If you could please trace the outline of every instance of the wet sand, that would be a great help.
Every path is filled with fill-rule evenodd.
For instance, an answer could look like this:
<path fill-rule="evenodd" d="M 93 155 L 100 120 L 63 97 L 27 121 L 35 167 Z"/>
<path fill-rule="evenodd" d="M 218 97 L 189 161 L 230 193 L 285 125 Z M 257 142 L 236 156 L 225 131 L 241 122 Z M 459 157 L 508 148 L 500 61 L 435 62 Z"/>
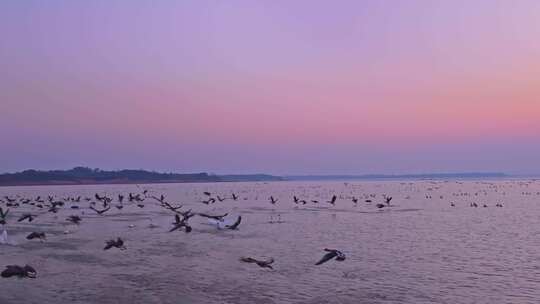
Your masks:
<path fill-rule="evenodd" d="M 88 209 L 88 202 L 80 201 L 81 210 L 70 209 L 70 202 L 55 215 L 27 205 L 12 209 L 7 227 L 13 245 L 0 245 L 0 267 L 11 264 L 31 264 L 39 273 L 36 279 L 0 279 L 0 303 L 538 303 L 540 298 L 540 231 L 537 224 L 540 219 L 540 181 L 499 180 L 491 181 L 295 182 L 143 185 L 119 185 L 8 187 L 0 188 L 0 196 L 42 197 L 51 194 L 59 197 L 83 195 L 92 198 L 95 192 L 115 197 L 118 193 L 139 192 L 143 188 L 158 196 L 164 193 L 168 202 L 185 205 L 182 209 L 215 214 L 229 213 L 230 220 L 241 214 L 243 219 L 238 231 L 218 230 L 200 216 L 189 220 L 194 230 L 188 234 L 182 231 L 168 232 L 174 219 L 172 213 L 161 208 L 156 201 L 146 199 L 144 209 L 127 202 L 121 211 L 114 208 L 101 217 Z M 346 261 L 313 266 L 322 256 L 324 247 L 341 249 L 347 256 Z M 241 256 L 272 257 L 276 260 L 271 270 L 240 262 Z M 234 192 L 240 196 L 238 202 L 230 199 L 207 206 L 199 201 L 205 199 L 204 190 L 227 198 Z M 103 250 L 105 240 L 118 237 L 125 238 L 127 250 Z M 29 241 L 24 237 L 32 231 L 47 232 L 47 242 Z M 17 216 L 28 211 L 40 215 L 31 223 L 16 223 Z M 393 196 L 392 207 L 379 209 L 374 205 L 384 202 L 382 194 Z M 295 205 L 292 196 L 310 200 L 319 200 L 320 204 Z M 64 221 L 68 215 L 82 215 L 82 223 L 78 226 Z M 334 194 L 338 196 L 335 207 L 325 202 Z M 366 203 L 364 195 L 375 194 L 372 203 Z M 270 194 L 279 200 L 275 206 L 269 203 Z M 269 223 L 279 215 L 283 223 Z M 356 205 L 350 200 L 353 195 L 360 199 Z M 469 207 L 470 202 L 478 202 L 479 208 Z M 504 208 L 496 208 L 495 203 L 502 203 Z M 151 223 L 159 227 L 148 228 Z"/>

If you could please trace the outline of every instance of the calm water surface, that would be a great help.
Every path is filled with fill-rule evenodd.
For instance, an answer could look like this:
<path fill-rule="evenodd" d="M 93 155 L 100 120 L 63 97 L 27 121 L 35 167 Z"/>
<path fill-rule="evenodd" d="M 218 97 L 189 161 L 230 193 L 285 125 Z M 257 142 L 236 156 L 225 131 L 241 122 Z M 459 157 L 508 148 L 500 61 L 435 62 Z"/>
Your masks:
<path fill-rule="evenodd" d="M 174 216 L 148 198 L 143 209 L 127 202 L 122 210 L 114 209 L 100 217 L 87 208 L 88 202 L 80 201 L 81 210 L 69 209 L 70 203 L 55 215 L 28 205 L 12 208 L 7 228 L 13 245 L 0 245 L 0 266 L 29 263 L 39 271 L 36 279 L 1 279 L 0 284 L 0 303 L 351 303 L 540 303 L 540 181 L 491 181 L 298 182 L 141 185 L 60 186 L 38 187 L 0 187 L 0 197 L 73 196 L 93 197 L 96 192 L 110 196 L 147 189 L 155 196 L 164 194 L 170 203 L 185 205 L 182 209 L 215 214 L 228 213 L 231 220 L 242 214 L 243 220 L 238 231 L 219 231 L 200 216 L 192 218 L 193 233 L 169 232 Z M 324 247 L 341 249 L 348 257 L 344 262 L 331 261 L 320 266 L 313 266 L 322 256 Z M 274 271 L 238 261 L 243 256 L 275 258 Z M 104 241 L 117 236 L 124 238 L 128 249 L 124 251 L 103 251 Z M 238 202 L 231 199 L 208 205 L 203 204 L 204 190 L 228 198 L 234 192 L 240 196 Z M 24 238 L 30 231 L 45 231 L 48 235 L 47 242 L 29 241 Z M 33 223 L 17 223 L 16 218 L 25 211 L 39 214 Z M 83 221 L 80 226 L 70 225 L 64 219 L 71 214 L 82 215 Z M 384 202 L 383 194 L 393 196 L 392 207 L 379 209 L 374 205 Z M 295 205 L 293 195 L 309 201 L 318 199 L 318 204 Z M 339 196 L 335 206 L 326 203 L 334 194 Z M 274 206 L 268 199 L 271 195 L 279 200 Z M 359 204 L 352 203 L 352 196 L 359 198 Z M 480 207 L 469 207 L 475 201 Z M 150 223 L 159 227 L 149 229 Z M 494 207 L 501 202 L 504 208 Z"/>

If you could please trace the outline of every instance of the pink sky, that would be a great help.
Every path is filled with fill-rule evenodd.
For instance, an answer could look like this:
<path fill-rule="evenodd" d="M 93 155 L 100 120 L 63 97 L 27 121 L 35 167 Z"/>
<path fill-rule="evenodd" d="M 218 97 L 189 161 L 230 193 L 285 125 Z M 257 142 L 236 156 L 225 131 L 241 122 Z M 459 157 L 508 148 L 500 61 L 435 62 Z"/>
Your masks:
<path fill-rule="evenodd" d="M 32 168 L 50 169 L 84 165 L 109 169 L 140 168 L 182 172 L 203 171 L 222 173 L 264 172 L 278 174 L 335 174 L 495 171 L 540 174 L 540 1 L 526 1 L 139 1 L 10 1 L 0 2 L 0 67 L 0 113 L 0 172 Z"/>

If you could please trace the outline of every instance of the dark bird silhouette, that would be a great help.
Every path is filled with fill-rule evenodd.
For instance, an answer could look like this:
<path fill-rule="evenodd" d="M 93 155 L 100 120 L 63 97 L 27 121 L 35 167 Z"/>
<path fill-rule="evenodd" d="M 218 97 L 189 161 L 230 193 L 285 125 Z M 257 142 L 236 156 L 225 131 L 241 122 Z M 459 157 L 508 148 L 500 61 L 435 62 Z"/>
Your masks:
<path fill-rule="evenodd" d="M 223 198 L 218 195 L 217 198 L 219 202 L 222 202 L 226 200 L 226 198 Z"/>
<path fill-rule="evenodd" d="M 183 227 L 184 228 L 186 233 L 188 233 L 192 231 L 192 227 L 188 225 L 188 219 L 195 215 L 194 213 L 191 213 L 191 211 L 188 211 L 183 213 L 177 214 L 179 213 L 175 214 L 175 222 L 173 222 L 173 228 L 170 229 L 169 232 L 174 232 L 172 231 L 178 230 Z M 182 215 L 182 218 L 180 218 L 180 214 Z"/>
<path fill-rule="evenodd" d="M 109 211 L 111 207 L 110 206 L 104 209 L 100 210 L 96 209 L 92 206 L 90 206 L 90 209 L 97 213 L 97 214 L 102 215 L 106 212 Z"/>
<path fill-rule="evenodd" d="M 59 208 L 58 208 L 54 205 L 52 206 L 48 209 L 48 212 L 57 213 L 59 210 Z"/>
<path fill-rule="evenodd" d="M 385 197 L 387 207 L 388 206 L 390 206 L 390 202 L 392 199 L 392 197 Z"/>
<path fill-rule="evenodd" d="M 124 199 L 124 196 L 122 195 L 118 195 L 118 202 L 122 203 Z"/>
<path fill-rule="evenodd" d="M 44 232 L 33 232 L 28 235 L 27 235 L 26 239 L 30 240 L 34 239 L 45 240 L 46 238 L 46 236 Z"/>
<path fill-rule="evenodd" d="M 242 218 L 243 217 L 239 216 L 238 217 L 235 223 L 231 225 L 226 225 L 225 228 L 233 230 L 236 230 L 241 222 Z"/>
<path fill-rule="evenodd" d="M 124 244 L 124 241 L 120 238 L 118 237 L 115 241 L 114 239 L 106 241 L 106 245 L 103 250 L 107 250 L 113 248 L 113 247 L 123 250 L 127 249 Z"/>
<path fill-rule="evenodd" d="M 279 199 L 275 199 L 272 195 L 270 198 L 270 201 L 272 204 L 276 204 L 278 200 Z"/>
<path fill-rule="evenodd" d="M 335 258 L 336 261 L 344 261 L 346 257 L 345 256 L 342 252 L 334 249 L 330 249 L 326 248 L 323 250 L 327 252 L 315 265 L 320 265 L 327 262 L 332 259 Z"/>
<path fill-rule="evenodd" d="M 32 222 L 34 220 L 35 216 L 29 213 L 24 213 L 26 214 L 21 215 L 21 217 L 19 217 L 18 222 L 21 222 L 25 220 L 28 220 L 28 222 Z"/>
<path fill-rule="evenodd" d="M 330 201 L 327 202 L 333 205 L 335 205 L 336 199 L 337 201 L 337 196 L 335 195 L 333 195 Z"/>
<path fill-rule="evenodd" d="M 173 206 L 167 202 L 163 201 L 161 205 L 167 209 L 172 211 L 175 212 L 179 209 L 180 209 L 184 206 L 180 205 L 176 207 Z"/>
<path fill-rule="evenodd" d="M 207 196 L 211 196 L 211 193 L 209 192 L 202 192 Z"/>
<path fill-rule="evenodd" d="M 70 215 L 72 216 L 69 216 L 66 220 L 74 224 L 75 224 L 79 225 L 82 219 L 78 216 L 74 215 Z"/>
<path fill-rule="evenodd" d="M 358 202 L 358 198 L 354 197 L 352 199 L 353 203 L 357 204 Z"/>
<path fill-rule="evenodd" d="M 295 196 L 293 196 L 293 200 L 295 204 L 298 204 L 300 202 L 298 198 Z"/>
<path fill-rule="evenodd" d="M 267 268 L 272 269 L 274 268 L 270 265 L 274 263 L 274 259 L 272 258 L 269 259 L 264 261 L 262 260 L 258 260 L 254 258 L 248 257 L 244 257 L 240 258 L 240 261 L 248 263 L 254 263 L 258 265 L 258 266 L 262 268 Z"/>
<path fill-rule="evenodd" d="M 223 221 L 223 218 L 229 214 L 227 213 L 226 213 L 222 215 L 210 215 L 202 213 L 198 213 L 199 216 L 216 220 L 221 221 Z"/>
<path fill-rule="evenodd" d="M 165 196 L 163 195 L 162 194 L 159 198 L 155 196 L 153 196 L 151 197 L 161 203 L 164 203 L 165 199 Z"/>
<path fill-rule="evenodd" d="M 36 270 L 32 267 L 28 265 L 23 266 L 13 265 L 8 265 L 4 271 L 2 271 L 1 276 L 5 278 L 9 278 L 15 276 L 19 277 L 20 278 L 34 278 L 38 275 L 37 274 Z"/>
<path fill-rule="evenodd" d="M 235 202 L 236 201 L 238 200 L 238 196 L 234 193 L 232 193 L 232 198 Z"/>
<path fill-rule="evenodd" d="M 9 212 L 9 209 L 7 209 L 4 211 L 0 206 L 0 223 L 1 225 L 5 225 L 7 223 L 6 220 L 7 216 Z"/>
<path fill-rule="evenodd" d="M 201 202 L 207 205 L 212 204 L 210 203 L 215 203 L 215 199 L 214 198 L 210 198 L 206 201 L 204 200 Z"/>

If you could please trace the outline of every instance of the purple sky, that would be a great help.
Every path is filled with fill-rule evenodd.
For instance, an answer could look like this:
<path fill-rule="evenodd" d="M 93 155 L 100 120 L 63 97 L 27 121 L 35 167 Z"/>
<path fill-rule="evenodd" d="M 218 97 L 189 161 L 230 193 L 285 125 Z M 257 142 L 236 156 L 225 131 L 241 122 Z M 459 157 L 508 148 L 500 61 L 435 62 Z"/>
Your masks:
<path fill-rule="evenodd" d="M 108 169 L 137 168 L 181 172 L 306 174 L 420 173 L 429 172 L 494 171 L 525 174 L 540 173 L 540 1 L 232 1 L 7 1 L 0 2 L 0 114 L 0 172 L 35 168 L 42 169 L 67 168 L 79 165 Z"/>

